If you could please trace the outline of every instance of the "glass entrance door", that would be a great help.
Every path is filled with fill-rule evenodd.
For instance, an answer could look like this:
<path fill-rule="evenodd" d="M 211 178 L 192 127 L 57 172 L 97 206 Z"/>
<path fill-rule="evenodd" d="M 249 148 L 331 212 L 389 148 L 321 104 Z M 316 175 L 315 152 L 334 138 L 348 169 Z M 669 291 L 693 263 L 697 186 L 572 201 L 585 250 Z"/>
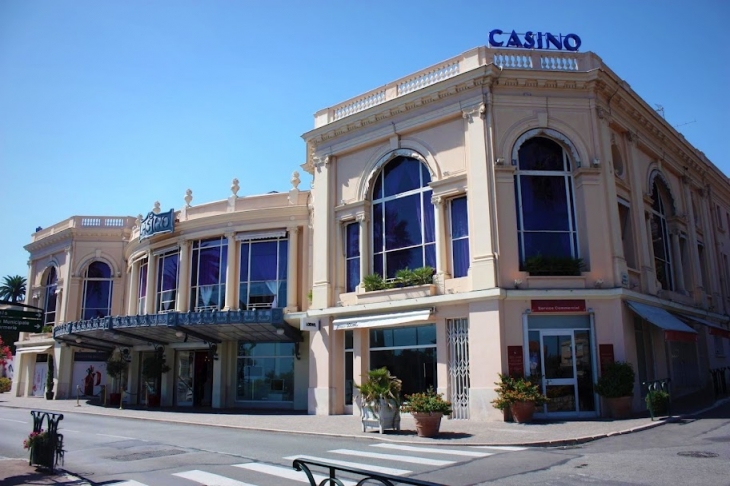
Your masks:
<path fill-rule="evenodd" d="M 539 337 L 540 346 L 537 367 L 531 372 L 542 377 L 543 393 L 550 399 L 544 406 L 543 412 L 549 415 L 573 415 L 580 414 L 595 415 L 595 397 L 593 389 L 593 376 L 590 339 L 590 332 L 586 330 L 541 330 Z"/>

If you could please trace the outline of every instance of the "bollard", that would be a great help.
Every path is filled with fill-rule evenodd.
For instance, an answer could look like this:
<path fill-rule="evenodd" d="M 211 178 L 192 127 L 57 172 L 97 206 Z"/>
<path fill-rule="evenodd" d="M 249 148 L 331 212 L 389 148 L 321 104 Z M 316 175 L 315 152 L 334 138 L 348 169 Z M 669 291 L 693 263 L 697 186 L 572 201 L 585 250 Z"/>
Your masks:
<path fill-rule="evenodd" d="M 79 400 L 79 394 L 80 388 L 78 384 L 77 387 L 77 395 L 76 399 L 77 403 L 76 402 L 76 407 L 80 407 Z"/>
<path fill-rule="evenodd" d="M 100 393 L 102 402 L 102 406 L 106 407 L 107 406 L 107 402 L 106 385 L 101 385 L 100 388 Z"/>
<path fill-rule="evenodd" d="M 125 391 L 123 388 L 121 391 L 120 398 L 120 402 L 119 409 L 122 410 L 123 408 L 122 404 L 123 404 L 124 395 Z"/>

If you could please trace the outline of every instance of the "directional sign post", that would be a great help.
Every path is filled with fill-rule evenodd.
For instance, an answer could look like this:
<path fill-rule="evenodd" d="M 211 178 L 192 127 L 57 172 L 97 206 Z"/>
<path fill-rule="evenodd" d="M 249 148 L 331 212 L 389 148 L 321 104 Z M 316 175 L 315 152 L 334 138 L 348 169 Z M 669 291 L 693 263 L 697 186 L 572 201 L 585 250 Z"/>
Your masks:
<path fill-rule="evenodd" d="M 40 333 L 43 327 L 42 316 L 42 311 L 21 311 L 0 309 L 0 330 L 22 332 L 31 332 Z"/>

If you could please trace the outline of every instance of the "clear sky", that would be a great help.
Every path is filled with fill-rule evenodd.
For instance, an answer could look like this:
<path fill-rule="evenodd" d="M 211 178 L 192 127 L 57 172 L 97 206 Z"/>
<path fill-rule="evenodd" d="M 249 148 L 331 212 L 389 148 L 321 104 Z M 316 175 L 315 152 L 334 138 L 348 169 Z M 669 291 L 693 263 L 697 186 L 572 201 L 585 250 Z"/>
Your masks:
<path fill-rule="evenodd" d="M 326 1 L 270 0 L 249 1 L 127 0 L 1 0 L 0 13 L 0 275 L 27 275 L 27 253 L 23 248 L 36 226 L 47 227 L 75 215 L 132 216 L 149 211 L 158 199 L 163 210 L 182 207 L 186 189 L 193 189 L 193 205 L 227 198 L 232 178 L 240 179 L 239 196 L 289 190 L 292 170 L 300 170 L 303 189 L 309 188 L 311 178 L 298 167 L 305 161 L 305 147 L 300 135 L 313 128 L 314 112 L 486 43 L 490 29 L 574 33 L 582 37 L 581 51 L 594 51 L 651 106 L 662 105 L 667 120 L 718 167 L 730 175 L 727 121 L 730 114 L 730 52 L 727 27 L 730 23 L 730 0 L 536 1 Z"/>

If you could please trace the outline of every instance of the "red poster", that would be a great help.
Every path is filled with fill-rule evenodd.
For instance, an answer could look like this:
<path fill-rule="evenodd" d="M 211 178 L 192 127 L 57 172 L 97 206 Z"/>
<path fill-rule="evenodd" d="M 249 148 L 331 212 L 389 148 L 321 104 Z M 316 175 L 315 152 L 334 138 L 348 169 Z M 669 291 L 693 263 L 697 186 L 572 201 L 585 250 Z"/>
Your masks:
<path fill-rule="evenodd" d="M 710 327 L 709 330 L 710 335 L 716 335 L 724 337 L 730 339 L 730 331 L 723 329 L 712 327 Z"/>
<path fill-rule="evenodd" d="M 599 357 L 601 373 L 602 374 L 604 373 L 607 366 L 615 361 L 614 354 L 614 349 L 612 344 L 599 344 Z"/>
<path fill-rule="evenodd" d="M 556 312 L 586 312 L 586 307 L 585 300 L 531 300 L 531 311 L 535 313 Z"/>
<path fill-rule="evenodd" d="M 665 340 L 668 341 L 691 342 L 697 342 L 697 334 L 687 332 L 675 331 L 664 331 Z"/>
<path fill-rule="evenodd" d="M 511 376 L 524 376 L 524 363 L 523 346 L 508 346 L 508 374 Z"/>

